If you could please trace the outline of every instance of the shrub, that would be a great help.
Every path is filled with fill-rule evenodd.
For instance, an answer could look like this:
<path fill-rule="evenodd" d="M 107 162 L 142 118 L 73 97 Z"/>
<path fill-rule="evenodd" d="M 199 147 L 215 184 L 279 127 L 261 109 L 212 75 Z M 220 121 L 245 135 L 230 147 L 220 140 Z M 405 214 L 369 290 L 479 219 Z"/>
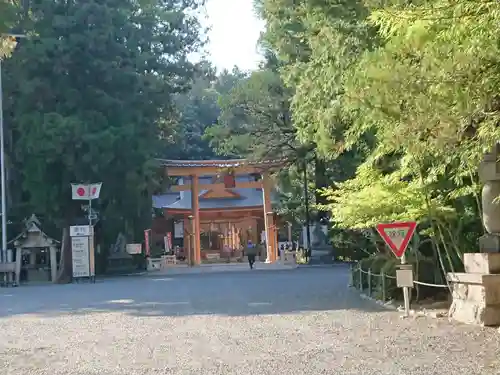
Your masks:
<path fill-rule="evenodd" d="M 370 270 L 372 275 L 378 275 L 382 274 L 386 275 L 384 283 L 381 277 L 371 276 L 371 290 L 366 292 L 371 293 L 374 298 L 383 299 L 384 294 L 387 299 L 401 300 L 403 296 L 402 289 L 397 287 L 397 283 L 395 278 L 397 266 L 400 264 L 400 260 L 396 258 L 391 254 L 380 253 L 360 260 L 356 267 L 361 267 L 362 270 L 366 272 Z M 434 260 L 431 258 L 420 256 L 418 259 L 418 268 L 417 265 L 417 258 L 409 256 L 408 263 L 413 265 L 415 275 L 415 280 L 435 284 L 442 284 L 440 272 L 436 267 Z M 419 286 L 417 291 L 417 287 L 412 290 L 414 297 L 424 298 L 429 297 L 438 298 L 442 298 L 443 292 L 443 288 Z M 359 289 L 359 281 L 360 273 L 354 270 L 353 275 L 353 286 Z M 368 288 L 368 275 L 363 272 L 362 279 L 362 289 L 366 291 Z"/>

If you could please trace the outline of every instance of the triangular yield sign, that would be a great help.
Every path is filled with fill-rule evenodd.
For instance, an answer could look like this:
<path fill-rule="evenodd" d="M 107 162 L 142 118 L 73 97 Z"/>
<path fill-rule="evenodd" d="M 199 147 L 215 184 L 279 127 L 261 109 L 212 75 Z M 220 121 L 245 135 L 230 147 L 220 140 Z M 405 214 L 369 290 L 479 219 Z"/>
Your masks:
<path fill-rule="evenodd" d="M 395 223 L 380 224 L 376 226 L 378 232 L 395 255 L 399 258 L 403 256 L 410 241 L 415 231 L 417 223 L 415 222 L 397 222 Z"/>

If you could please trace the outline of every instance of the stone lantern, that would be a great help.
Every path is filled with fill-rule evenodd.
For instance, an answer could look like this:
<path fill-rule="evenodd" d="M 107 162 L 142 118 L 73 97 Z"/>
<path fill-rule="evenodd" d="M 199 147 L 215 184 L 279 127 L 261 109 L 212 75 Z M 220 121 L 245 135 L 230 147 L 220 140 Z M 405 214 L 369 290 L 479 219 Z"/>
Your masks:
<path fill-rule="evenodd" d="M 479 179 L 483 183 L 482 194 L 482 220 L 487 233 L 480 237 L 479 242 L 480 253 L 466 253 L 463 258 L 465 273 L 448 273 L 448 279 L 451 285 L 453 301 L 449 313 L 449 318 L 465 323 L 486 326 L 495 326 L 500 325 L 500 202 L 496 202 L 500 194 L 500 144 L 497 143 L 490 152 L 485 154 L 479 168 Z"/>

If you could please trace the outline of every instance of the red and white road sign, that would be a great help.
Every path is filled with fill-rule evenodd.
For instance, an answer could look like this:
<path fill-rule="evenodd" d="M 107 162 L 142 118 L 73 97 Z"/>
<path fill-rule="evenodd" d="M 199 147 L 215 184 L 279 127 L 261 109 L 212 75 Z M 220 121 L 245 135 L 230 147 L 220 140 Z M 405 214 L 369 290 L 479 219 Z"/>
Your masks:
<path fill-rule="evenodd" d="M 397 222 L 395 223 L 380 224 L 376 226 L 378 232 L 395 255 L 399 258 L 403 256 L 408 246 L 409 242 L 413 235 L 415 231 L 417 223 L 415 222 Z"/>

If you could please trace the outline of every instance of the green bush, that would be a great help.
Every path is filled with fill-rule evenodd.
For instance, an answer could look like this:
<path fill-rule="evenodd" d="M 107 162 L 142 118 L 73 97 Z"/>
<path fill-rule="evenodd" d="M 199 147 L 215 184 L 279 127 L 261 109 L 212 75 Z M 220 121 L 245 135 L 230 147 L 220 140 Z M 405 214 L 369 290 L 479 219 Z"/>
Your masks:
<path fill-rule="evenodd" d="M 307 264 L 308 262 L 307 263 L 306 253 L 305 249 L 300 249 L 296 251 L 296 263 L 299 264 Z"/>
<path fill-rule="evenodd" d="M 377 250 L 371 241 L 363 235 L 361 231 L 357 230 L 349 230 L 332 227 L 329 232 L 330 240 L 333 250 L 332 249 L 333 254 L 337 260 L 350 261 L 358 261 L 369 256 L 369 254 L 375 253 Z"/>

